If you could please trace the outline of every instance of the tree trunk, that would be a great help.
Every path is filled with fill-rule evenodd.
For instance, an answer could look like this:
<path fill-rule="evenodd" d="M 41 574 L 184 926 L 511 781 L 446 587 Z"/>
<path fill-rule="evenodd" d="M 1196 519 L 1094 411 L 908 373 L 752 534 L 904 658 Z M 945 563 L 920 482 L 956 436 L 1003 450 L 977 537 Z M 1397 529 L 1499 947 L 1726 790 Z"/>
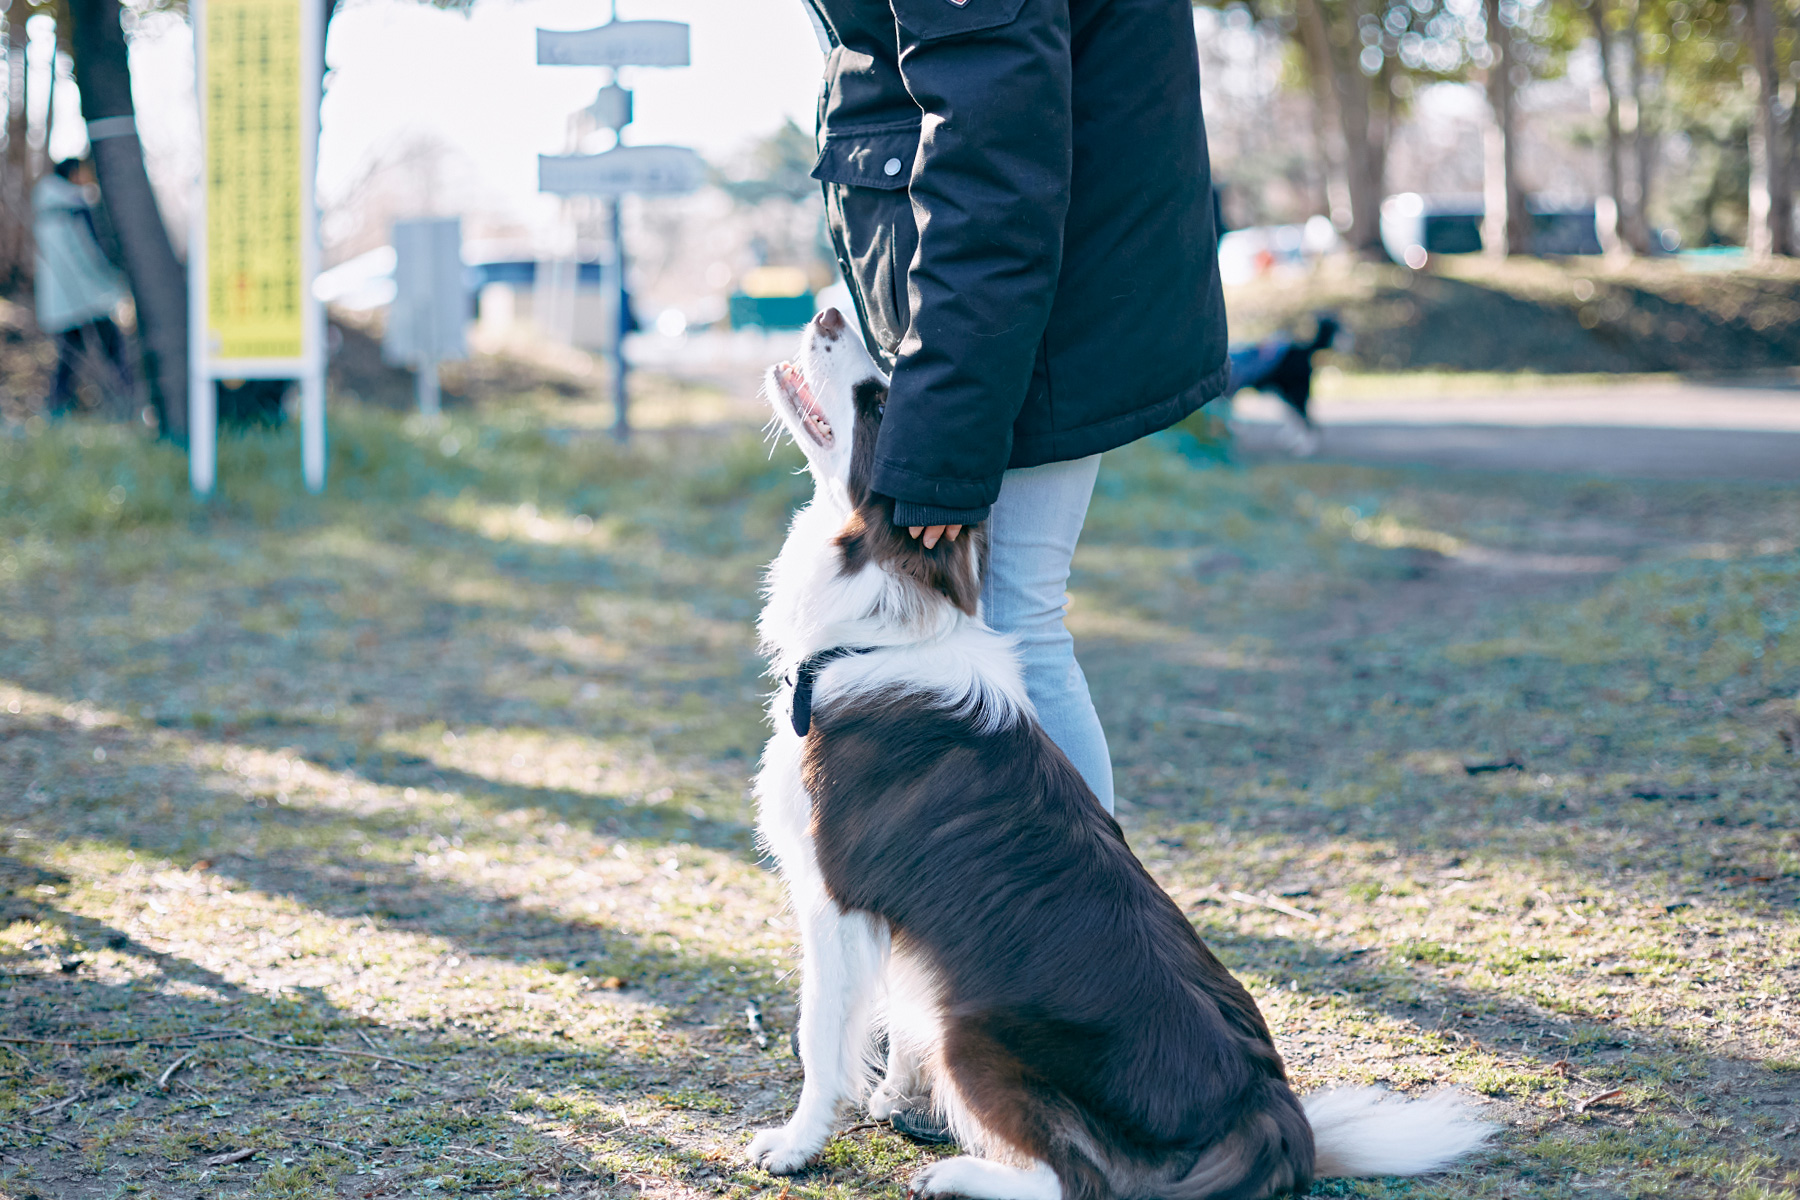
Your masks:
<path fill-rule="evenodd" d="M 36 178 L 29 142 L 28 114 L 26 105 L 28 72 L 26 20 L 30 12 L 26 0 L 11 0 L 6 9 L 8 84 L 4 172 L 0 172 L 0 294 L 21 295 L 29 289 L 34 271 L 34 244 L 32 232 L 31 190 Z"/>
<path fill-rule="evenodd" d="M 1657 144 L 1654 131 L 1646 128 L 1644 61 L 1640 25 L 1643 0 L 1632 0 L 1626 32 L 1626 46 L 1629 74 L 1629 111 L 1626 115 L 1627 146 L 1634 177 L 1628 181 L 1629 196 L 1621 232 L 1628 245 L 1638 254 L 1649 254 L 1653 249 L 1649 223 L 1649 208 Z"/>
<path fill-rule="evenodd" d="M 1339 121 L 1334 89 L 1331 54 L 1317 0 L 1303 0 L 1297 34 L 1306 62 L 1313 103 L 1313 131 L 1321 176 L 1324 210 L 1338 229 L 1348 232 L 1353 222 L 1349 186 L 1338 144 L 1329 131 Z"/>
<path fill-rule="evenodd" d="M 1484 0 L 1487 41 L 1493 60 L 1487 70 L 1487 93 L 1493 118 L 1486 135 L 1483 241 L 1486 252 L 1495 258 L 1530 252 L 1530 226 L 1517 169 L 1517 120 L 1511 32 L 1500 17 L 1500 0 Z"/>
<path fill-rule="evenodd" d="M 1360 48 L 1353 23 L 1346 38 L 1336 38 L 1320 0 L 1299 0 L 1299 18 L 1313 72 L 1325 75 L 1343 139 L 1343 172 L 1349 198 L 1350 218 L 1346 239 L 1353 251 L 1366 257 L 1386 258 L 1380 235 L 1380 205 L 1384 196 L 1387 123 L 1373 101 L 1378 82 L 1361 71 L 1354 57 Z"/>
<path fill-rule="evenodd" d="M 1775 42 L 1775 28 L 1772 0 L 1748 0 L 1751 44 L 1759 83 L 1757 114 L 1751 137 L 1750 231 L 1749 247 L 1752 258 L 1763 259 L 1794 254 L 1792 185 L 1787 170 L 1787 144 L 1779 97 L 1781 82 Z"/>
<path fill-rule="evenodd" d="M 1623 233 L 1628 223 L 1623 151 L 1620 95 L 1614 75 L 1613 32 L 1610 26 L 1605 0 L 1592 0 L 1590 11 L 1593 20 L 1600 63 L 1600 75 L 1606 99 L 1605 127 L 1606 141 L 1607 194 L 1596 201 L 1597 231 L 1604 251 L 1611 256 L 1627 254 L 1633 249 Z"/>
<path fill-rule="evenodd" d="M 119 0 L 69 0 L 76 74 L 84 117 L 88 123 L 96 175 L 124 257 L 136 307 L 137 325 L 151 397 L 164 436 L 184 445 L 187 438 L 188 357 L 187 283 L 184 269 L 174 252 L 145 169 L 141 145 L 135 130 L 127 47 L 122 27 Z"/>

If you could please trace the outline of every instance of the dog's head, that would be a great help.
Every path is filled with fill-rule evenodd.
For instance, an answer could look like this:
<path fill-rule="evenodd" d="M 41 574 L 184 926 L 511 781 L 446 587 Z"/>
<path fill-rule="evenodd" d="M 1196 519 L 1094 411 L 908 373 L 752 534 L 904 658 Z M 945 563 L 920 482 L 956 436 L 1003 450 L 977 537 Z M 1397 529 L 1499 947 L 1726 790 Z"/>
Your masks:
<path fill-rule="evenodd" d="M 985 535 L 979 528 L 929 548 L 892 524 L 893 500 L 873 491 L 876 445 L 888 396 L 888 380 L 870 356 L 861 339 L 836 309 L 825 309 L 806 328 L 796 360 L 778 364 L 768 372 L 765 389 L 779 420 L 805 455 L 818 491 L 836 497 L 850 512 L 836 539 L 847 575 L 871 563 L 941 594 L 969 615 L 976 614 Z"/>
<path fill-rule="evenodd" d="M 836 309 L 825 309 L 806 327 L 796 360 L 778 364 L 768 372 L 766 390 L 778 418 L 805 455 L 819 489 L 841 494 L 853 509 L 867 497 L 873 469 L 874 449 L 888 390 L 888 380 L 873 361 L 862 342 Z"/>

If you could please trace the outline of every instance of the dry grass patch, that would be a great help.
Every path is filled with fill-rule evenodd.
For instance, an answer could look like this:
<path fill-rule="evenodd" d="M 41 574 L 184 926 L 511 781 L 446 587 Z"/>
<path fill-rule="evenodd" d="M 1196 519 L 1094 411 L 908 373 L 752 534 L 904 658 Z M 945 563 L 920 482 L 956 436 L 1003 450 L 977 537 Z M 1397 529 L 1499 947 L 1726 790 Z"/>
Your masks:
<path fill-rule="evenodd" d="M 335 434 L 331 495 L 304 496 L 289 436 L 228 442 L 217 505 L 187 499 L 175 456 L 114 429 L 78 425 L 0 440 L 0 1036 L 0 1190 L 22 1196 L 896 1196 L 929 1152 L 850 1120 L 815 1171 L 786 1185 L 738 1163 L 750 1130 L 786 1117 L 800 1081 L 790 1050 L 796 934 L 754 845 L 746 787 L 764 731 L 752 630 L 758 577 L 803 486 L 749 431 L 649 434 L 625 451 L 600 438 L 546 436 L 558 415 L 549 403 L 431 426 L 348 407 Z M 1074 624 L 1115 753 L 1125 827 L 1149 865 L 1258 996 L 1302 1085 L 1373 1081 L 1411 1090 L 1453 1083 L 1487 1095 L 1509 1128 L 1495 1152 L 1448 1179 L 1321 1184 L 1322 1195 L 1778 1197 L 1800 1184 L 1800 783 L 1799 495 L 1784 489 L 1530 479 L 1305 465 L 1201 469 L 1159 440 L 1109 459 L 1074 583 Z M 1617 564 L 1580 572 L 1543 570 L 1561 556 Z M 743 1014 L 755 1002 L 770 1036 L 759 1049 Z"/>

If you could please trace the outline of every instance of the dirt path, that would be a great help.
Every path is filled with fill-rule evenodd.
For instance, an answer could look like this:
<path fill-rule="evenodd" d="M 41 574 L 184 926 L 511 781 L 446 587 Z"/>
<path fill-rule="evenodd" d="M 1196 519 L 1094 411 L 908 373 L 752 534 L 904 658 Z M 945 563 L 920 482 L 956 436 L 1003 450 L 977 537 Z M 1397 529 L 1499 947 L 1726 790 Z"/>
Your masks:
<path fill-rule="evenodd" d="M 1707 479 L 1800 483 L 1800 389 L 1651 379 L 1610 384 L 1543 385 L 1493 391 L 1461 390 L 1382 397 L 1361 384 L 1353 395 L 1322 395 L 1313 410 L 1322 431 L 1317 456 L 1333 461 L 1559 473 L 1649 479 Z M 1243 450 L 1254 459 L 1278 458 L 1293 452 L 1294 435 L 1279 402 L 1253 394 L 1235 402 Z"/>

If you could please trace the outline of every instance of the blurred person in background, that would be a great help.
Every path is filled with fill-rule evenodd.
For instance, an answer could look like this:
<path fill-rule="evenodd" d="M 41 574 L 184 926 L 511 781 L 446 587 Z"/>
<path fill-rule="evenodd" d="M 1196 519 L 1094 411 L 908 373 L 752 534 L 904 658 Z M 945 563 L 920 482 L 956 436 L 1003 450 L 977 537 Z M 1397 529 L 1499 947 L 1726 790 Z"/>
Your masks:
<path fill-rule="evenodd" d="M 129 372 L 122 335 L 111 315 L 129 294 L 126 281 L 104 252 L 90 197 L 91 174 L 83 160 L 65 159 L 35 186 L 33 198 L 36 263 L 35 296 L 38 327 L 57 342 L 58 360 L 48 407 L 52 415 L 62 415 L 78 403 L 74 388 L 77 369 L 84 355 L 99 352 L 116 377 L 108 383 L 123 392 L 129 391 Z"/>
<path fill-rule="evenodd" d="M 1017 637 L 1028 692 L 1043 726 L 1109 812 L 1114 805 L 1110 754 L 1064 620 L 1068 575 L 1103 453 L 1180 421 L 1227 387 L 1227 339 L 1192 7 L 1185 0 L 807 0 L 827 53 L 814 177 L 824 184 L 829 232 L 869 348 L 892 372 L 873 472 L 875 491 L 893 502 L 891 519 L 929 547 L 985 522 L 991 549 L 981 603 L 989 625 Z"/>

